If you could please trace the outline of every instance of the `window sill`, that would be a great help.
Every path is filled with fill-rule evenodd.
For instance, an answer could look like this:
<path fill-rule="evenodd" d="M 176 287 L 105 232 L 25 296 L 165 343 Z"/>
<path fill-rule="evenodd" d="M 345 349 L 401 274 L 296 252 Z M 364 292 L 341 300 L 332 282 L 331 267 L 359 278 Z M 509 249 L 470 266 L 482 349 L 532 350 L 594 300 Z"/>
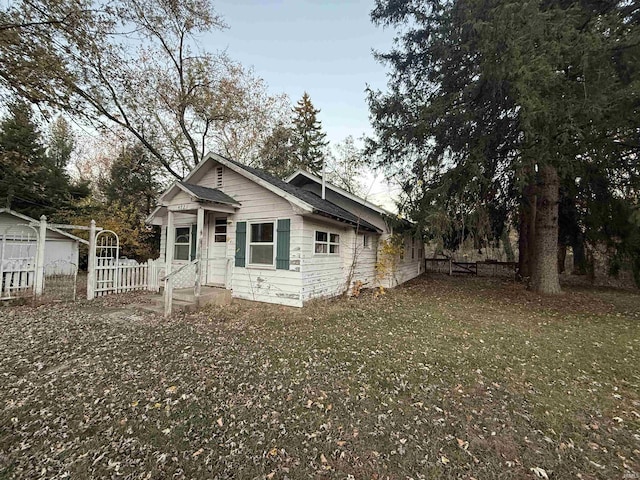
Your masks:
<path fill-rule="evenodd" d="M 275 265 L 270 265 L 252 264 L 247 264 L 245 268 L 249 269 L 262 270 L 276 270 L 276 269 Z"/>

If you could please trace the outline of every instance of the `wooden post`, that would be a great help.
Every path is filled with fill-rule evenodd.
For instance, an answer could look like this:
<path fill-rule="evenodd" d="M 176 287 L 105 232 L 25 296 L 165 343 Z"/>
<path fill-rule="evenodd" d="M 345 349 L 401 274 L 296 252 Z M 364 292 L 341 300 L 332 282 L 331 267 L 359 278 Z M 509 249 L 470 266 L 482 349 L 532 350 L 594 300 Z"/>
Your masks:
<path fill-rule="evenodd" d="M 172 302 L 173 280 L 172 278 L 168 278 L 171 273 L 174 254 L 175 233 L 174 228 L 174 211 L 168 210 L 167 230 L 165 258 L 165 273 L 164 308 L 164 316 L 166 317 L 171 315 L 172 311 Z"/>
<path fill-rule="evenodd" d="M 91 300 L 95 298 L 96 274 L 95 268 L 96 266 L 96 224 L 95 220 L 91 220 L 90 224 L 89 235 L 88 258 L 87 290 L 87 300 Z"/>
<path fill-rule="evenodd" d="M 44 259 L 47 227 L 46 216 L 42 215 L 40 218 L 39 231 L 37 247 L 35 273 L 35 295 L 40 297 L 43 293 L 44 287 Z"/>
<path fill-rule="evenodd" d="M 195 268 L 196 274 L 194 290 L 194 294 L 196 301 L 196 305 L 199 306 L 199 298 L 201 291 L 202 263 L 203 232 L 204 228 L 204 210 L 201 206 L 197 211 L 197 220 L 196 262 Z"/>
<path fill-rule="evenodd" d="M 449 258 L 449 276 L 452 276 L 452 260 L 453 259 Z"/>

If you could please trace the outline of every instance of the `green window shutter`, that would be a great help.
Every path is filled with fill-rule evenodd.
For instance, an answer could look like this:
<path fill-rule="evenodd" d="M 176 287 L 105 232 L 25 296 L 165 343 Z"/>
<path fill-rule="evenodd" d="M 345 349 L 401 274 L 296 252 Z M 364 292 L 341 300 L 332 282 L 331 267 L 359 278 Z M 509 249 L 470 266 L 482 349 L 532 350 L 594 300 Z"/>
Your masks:
<path fill-rule="evenodd" d="M 192 261 L 194 260 L 196 256 L 197 238 L 197 224 L 193 224 L 191 230 L 191 243 L 190 260 Z"/>
<path fill-rule="evenodd" d="M 290 261 L 290 219 L 280 219 L 277 223 L 277 241 L 276 264 L 276 269 L 289 269 Z"/>
<path fill-rule="evenodd" d="M 240 267 L 245 267 L 246 245 L 247 227 L 246 222 L 237 222 L 236 227 L 236 236 L 235 259 L 235 266 Z"/>

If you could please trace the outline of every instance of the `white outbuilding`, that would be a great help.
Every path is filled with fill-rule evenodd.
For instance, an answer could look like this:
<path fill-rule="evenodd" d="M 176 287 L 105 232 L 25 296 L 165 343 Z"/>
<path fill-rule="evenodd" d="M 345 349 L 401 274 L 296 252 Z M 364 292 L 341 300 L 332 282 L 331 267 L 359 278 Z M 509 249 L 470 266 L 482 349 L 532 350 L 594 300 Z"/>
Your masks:
<path fill-rule="evenodd" d="M 39 221 L 30 217 L 7 208 L 0 208 L 0 262 L 7 265 L 17 261 L 30 262 L 36 257 L 37 245 L 37 233 Z M 87 241 L 54 227 L 47 227 L 43 266 L 55 265 L 57 273 L 71 274 L 77 269 L 79 258 L 79 243 L 87 244 Z"/>

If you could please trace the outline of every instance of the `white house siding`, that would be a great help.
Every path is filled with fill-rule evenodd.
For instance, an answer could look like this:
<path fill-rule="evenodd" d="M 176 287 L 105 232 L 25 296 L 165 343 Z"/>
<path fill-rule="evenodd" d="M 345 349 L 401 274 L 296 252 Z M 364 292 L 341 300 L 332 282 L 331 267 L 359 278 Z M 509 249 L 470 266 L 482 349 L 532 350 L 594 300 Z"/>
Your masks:
<path fill-rule="evenodd" d="M 351 285 L 357 280 L 367 283 L 366 288 L 376 287 L 380 285 L 386 288 L 394 287 L 415 277 L 424 272 L 424 258 L 418 258 L 418 241 L 416 241 L 415 258 L 411 259 L 411 236 L 405 236 L 405 252 L 404 259 L 397 259 L 394 271 L 389 273 L 382 279 L 376 279 L 376 265 L 381 241 L 390 238 L 390 230 L 380 214 L 327 188 L 326 191 L 326 199 L 340 206 L 379 228 L 385 232 L 382 236 L 374 234 L 369 235 L 375 242 L 375 247 L 365 251 L 361 249 Z M 306 184 L 304 188 L 317 194 L 321 195 L 321 186 L 314 184 Z M 348 275 L 345 271 L 345 284 Z M 346 259 L 347 264 L 351 263 Z"/>
<path fill-rule="evenodd" d="M 232 297 L 293 306 L 302 306 L 301 258 L 303 227 L 302 217 L 294 213 L 292 206 L 288 201 L 261 186 L 225 167 L 223 173 L 223 186 L 219 189 L 239 202 L 241 206 L 235 214 L 230 214 L 227 237 L 227 256 L 230 260 L 230 266 Z M 235 236 L 237 222 L 277 221 L 279 219 L 290 219 L 290 267 L 288 271 L 253 267 L 235 267 Z M 216 188 L 215 168 L 218 164 L 212 163 L 211 168 L 204 173 L 200 179 L 190 179 L 190 181 L 206 187 Z M 249 241 L 247 234 L 247 246 Z"/>
<path fill-rule="evenodd" d="M 362 282 L 362 288 L 372 288 L 377 286 L 376 272 L 377 252 L 379 235 L 372 233 L 362 233 L 356 234 L 353 230 L 346 236 L 344 262 L 344 285 L 351 289 L 356 282 Z M 364 239 L 365 235 L 368 239 L 368 243 L 366 247 L 364 245 Z"/>
<path fill-rule="evenodd" d="M 420 257 L 419 252 L 420 248 L 423 248 L 419 240 L 415 240 L 415 246 L 413 258 L 411 249 L 413 237 L 406 235 L 404 238 L 404 258 L 397 256 L 393 271 L 390 271 L 380 283 L 384 288 L 391 288 L 396 286 L 418 276 L 424 272 L 424 258 Z M 389 239 L 390 235 L 383 235 L 383 240 Z"/>
<path fill-rule="evenodd" d="M 305 217 L 304 224 L 304 233 L 302 241 L 302 259 L 301 263 L 302 277 L 302 298 L 304 302 L 314 298 L 326 298 L 342 294 L 346 287 L 345 268 L 349 247 L 353 238 L 352 228 L 313 220 Z M 315 234 L 317 230 L 332 233 L 340 234 L 340 253 L 336 255 L 315 253 Z"/>

